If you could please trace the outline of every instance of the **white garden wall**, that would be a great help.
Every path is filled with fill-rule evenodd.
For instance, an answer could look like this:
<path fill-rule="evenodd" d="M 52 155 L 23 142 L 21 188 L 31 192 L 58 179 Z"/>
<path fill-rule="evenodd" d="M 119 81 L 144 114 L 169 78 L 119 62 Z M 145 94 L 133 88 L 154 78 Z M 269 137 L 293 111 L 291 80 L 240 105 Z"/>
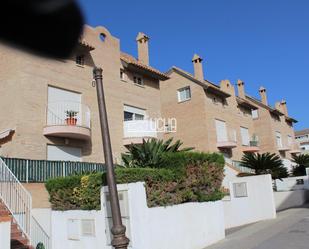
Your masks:
<path fill-rule="evenodd" d="M 147 205 L 144 183 L 127 184 L 119 185 L 118 189 L 124 193 L 127 191 L 128 197 L 128 210 L 123 212 L 128 214 L 127 219 L 130 225 L 129 229 L 131 232 L 131 245 L 133 249 L 169 249 L 173 248 L 182 249 L 201 249 L 224 238 L 225 234 L 224 229 L 224 222 L 222 201 L 199 203 L 189 203 L 165 207 L 148 208 Z M 122 209 L 125 209 L 125 205 L 122 203 Z M 104 188 L 103 193 L 107 190 Z M 123 200 L 127 199 L 123 196 Z"/>
<path fill-rule="evenodd" d="M 103 211 L 81 211 L 52 211 L 51 218 L 51 227 L 52 249 L 105 249 L 106 241 L 105 229 L 106 229 Z M 94 227 L 90 225 L 94 223 Z M 84 221 L 87 224 L 83 224 Z"/>
<path fill-rule="evenodd" d="M 298 207 L 304 204 L 309 201 L 309 190 L 296 190 L 292 191 L 286 191 L 274 192 L 274 196 L 276 208 L 277 211 L 281 211 L 289 208 Z"/>
<path fill-rule="evenodd" d="M 202 249 L 224 238 L 225 234 L 224 227 L 224 220 L 223 205 L 222 201 L 199 203 L 189 203 L 167 207 L 162 207 L 148 208 L 147 205 L 144 183 L 134 183 L 128 184 L 118 185 L 118 189 L 123 221 L 127 228 L 127 234 L 131 240 L 129 248 L 136 249 L 169 249 L 173 248 L 182 249 Z M 110 242 L 110 236 L 111 218 L 107 192 L 107 188 L 103 188 L 101 192 L 101 199 L 102 206 L 101 211 L 51 211 L 51 227 L 52 249 L 112 249 Z M 86 226 L 82 223 L 86 221 Z"/>
<path fill-rule="evenodd" d="M 276 217 L 276 213 L 274 200 L 272 186 L 272 180 L 270 175 L 261 175 L 257 176 L 241 177 L 234 180 L 230 181 L 229 185 L 230 193 L 230 199 L 223 202 L 224 206 L 225 227 L 230 228 L 252 223 L 263 220 L 275 218 Z"/>
<path fill-rule="evenodd" d="M 11 229 L 11 219 L 7 219 L 7 217 L 0 217 L 0 248 L 3 249 L 10 249 Z"/>

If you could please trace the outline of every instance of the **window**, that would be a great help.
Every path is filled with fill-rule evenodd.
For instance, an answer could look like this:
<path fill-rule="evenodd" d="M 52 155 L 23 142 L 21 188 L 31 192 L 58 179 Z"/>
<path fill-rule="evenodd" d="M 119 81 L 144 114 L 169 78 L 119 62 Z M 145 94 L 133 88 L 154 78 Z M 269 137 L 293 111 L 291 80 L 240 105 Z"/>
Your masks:
<path fill-rule="evenodd" d="M 47 145 L 47 160 L 58 161 L 82 161 L 82 152 L 81 148 L 68 146 L 61 146 L 51 145 Z"/>
<path fill-rule="evenodd" d="M 242 145 L 247 146 L 251 145 L 250 144 L 250 141 L 249 132 L 248 128 L 241 127 L 240 129 L 241 131 Z"/>
<path fill-rule="evenodd" d="M 122 81 L 126 81 L 126 75 L 124 71 L 122 70 L 120 70 L 120 78 Z"/>
<path fill-rule="evenodd" d="M 124 121 L 137 120 L 144 120 L 146 114 L 144 109 L 142 109 L 126 105 L 124 105 Z"/>
<path fill-rule="evenodd" d="M 85 62 L 85 58 L 84 55 L 77 55 L 76 58 L 76 64 L 80 66 L 84 66 Z"/>
<path fill-rule="evenodd" d="M 134 77 L 133 75 L 133 80 L 135 84 L 140 85 L 144 85 L 143 80 L 144 79 L 140 76 L 135 75 Z"/>
<path fill-rule="evenodd" d="M 252 118 L 254 119 L 258 119 L 259 115 L 258 110 L 252 110 Z"/>
<path fill-rule="evenodd" d="M 188 87 L 182 88 L 178 90 L 178 102 L 186 101 L 187 100 L 191 99 L 191 91 L 189 85 Z"/>
<path fill-rule="evenodd" d="M 226 127 L 226 123 L 223 121 L 219 120 L 215 120 L 216 129 L 217 137 L 217 142 L 226 142 L 228 140 Z"/>
<path fill-rule="evenodd" d="M 281 133 L 280 132 L 276 132 L 276 140 L 277 146 L 278 148 L 282 148 L 282 140 Z"/>
<path fill-rule="evenodd" d="M 288 145 L 291 146 L 292 144 L 292 136 L 290 135 L 287 136 Z"/>

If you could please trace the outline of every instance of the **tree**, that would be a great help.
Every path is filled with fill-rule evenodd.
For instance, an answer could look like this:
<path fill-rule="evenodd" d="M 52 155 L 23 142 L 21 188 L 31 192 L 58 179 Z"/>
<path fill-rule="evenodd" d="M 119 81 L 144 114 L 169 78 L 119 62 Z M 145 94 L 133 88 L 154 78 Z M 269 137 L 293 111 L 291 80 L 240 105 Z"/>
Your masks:
<path fill-rule="evenodd" d="M 158 167 L 162 164 L 163 160 L 163 154 L 165 153 L 189 151 L 194 148 L 186 148 L 180 149 L 183 143 L 179 140 L 172 144 L 173 137 L 165 141 L 153 138 L 148 140 L 143 139 L 142 144 L 131 144 L 128 149 L 128 152 L 122 154 L 122 159 L 126 167 L 152 167 L 150 168 Z"/>
<path fill-rule="evenodd" d="M 309 155 L 307 154 L 302 154 L 298 155 L 292 155 L 292 161 L 297 165 L 293 167 L 292 172 L 293 176 L 302 176 L 306 175 L 306 168 L 309 167 Z"/>
<path fill-rule="evenodd" d="M 256 153 L 258 154 L 252 153 L 247 153 L 242 157 L 241 166 L 247 167 L 254 170 L 254 171 L 256 175 L 267 174 L 271 174 L 273 179 L 278 179 L 283 178 L 288 176 L 288 172 L 286 168 L 284 166 L 281 159 L 278 155 L 269 153 L 262 153 L 264 154 Z"/>

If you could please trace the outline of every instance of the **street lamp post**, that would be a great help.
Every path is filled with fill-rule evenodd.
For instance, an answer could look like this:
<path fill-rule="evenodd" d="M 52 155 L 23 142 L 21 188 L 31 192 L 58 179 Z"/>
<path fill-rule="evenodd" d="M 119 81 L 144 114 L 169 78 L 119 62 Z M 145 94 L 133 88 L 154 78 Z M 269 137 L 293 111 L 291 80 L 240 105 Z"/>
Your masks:
<path fill-rule="evenodd" d="M 103 77 L 102 72 L 104 71 L 100 68 L 96 67 L 93 70 L 93 76 L 96 82 L 97 96 L 99 111 L 102 138 L 104 155 L 105 159 L 105 163 L 107 167 L 107 180 L 110 198 L 110 202 L 111 208 L 113 225 L 111 231 L 113 235 L 112 244 L 116 249 L 126 249 L 129 243 L 129 239 L 125 235 L 126 227 L 122 223 L 119 201 L 115 177 L 112 152 L 110 138 L 106 107 L 104 95 L 103 84 Z"/>

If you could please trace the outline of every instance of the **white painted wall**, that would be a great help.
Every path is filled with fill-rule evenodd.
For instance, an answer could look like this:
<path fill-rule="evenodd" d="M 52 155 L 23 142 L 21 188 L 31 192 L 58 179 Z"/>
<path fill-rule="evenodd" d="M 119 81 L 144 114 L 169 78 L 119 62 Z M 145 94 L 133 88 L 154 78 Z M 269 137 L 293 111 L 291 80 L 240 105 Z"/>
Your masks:
<path fill-rule="evenodd" d="M 287 191 L 305 189 L 309 189 L 309 177 L 307 174 L 306 176 L 292 177 L 284 178 L 275 180 L 276 190 L 279 191 Z M 304 184 L 297 184 L 298 179 L 299 180 L 303 180 Z"/>
<path fill-rule="evenodd" d="M 51 233 L 51 208 L 34 208 L 36 209 L 32 209 L 32 216 L 37 220 L 40 225 L 49 236 Z"/>
<path fill-rule="evenodd" d="M 274 192 L 274 196 L 276 208 L 277 212 L 278 211 L 284 210 L 289 208 L 298 207 L 309 201 L 309 191 L 307 190 L 294 190 L 294 191 Z"/>
<path fill-rule="evenodd" d="M 52 249 L 106 249 L 110 247 L 106 247 L 105 222 L 104 215 L 102 211 L 86 211 L 74 210 L 72 211 L 52 211 L 51 220 Z M 83 236 L 82 233 L 81 220 L 95 220 L 95 236 Z M 68 222 L 72 219 L 77 221 L 73 225 Z"/>
<path fill-rule="evenodd" d="M 273 195 L 272 184 L 272 180 L 270 175 L 258 175 L 260 176 L 240 177 L 232 181 L 229 183 L 230 195 L 231 193 L 230 200 L 224 200 L 223 204 L 224 208 L 225 228 L 230 228 L 252 223 L 263 220 L 275 218 L 276 216 L 275 204 Z M 235 191 L 233 185 L 235 183 L 242 183 L 245 182 L 247 187 L 247 197 L 235 197 Z"/>
<path fill-rule="evenodd" d="M 222 201 L 199 203 L 189 203 L 167 207 L 162 207 L 148 208 L 147 205 L 144 183 L 137 183 L 118 185 L 118 189 L 121 194 L 121 198 L 120 202 L 122 211 L 123 218 L 129 232 L 128 235 L 131 239 L 129 248 L 136 249 L 169 249 L 173 248 L 182 249 L 201 249 L 224 238 L 225 234 L 224 227 L 224 223 L 223 206 Z M 51 220 L 52 249 L 112 249 L 108 237 L 110 225 L 108 222 L 110 217 L 108 203 L 106 199 L 107 188 L 103 188 L 101 194 L 102 206 L 101 211 L 52 211 Z M 82 234 L 80 221 L 84 219 L 95 219 L 95 236 L 83 236 Z M 75 220 L 72 225 L 71 219 Z"/>
<path fill-rule="evenodd" d="M 224 238 L 225 234 L 224 227 L 223 206 L 222 201 L 199 203 L 188 203 L 166 207 L 159 207 L 149 208 L 147 207 L 144 183 L 129 184 L 119 185 L 119 190 L 128 189 L 129 201 L 129 211 L 131 224 L 132 238 L 132 248 L 137 249 L 169 249 L 173 248 L 182 249 L 201 249 Z"/>
<path fill-rule="evenodd" d="M 11 235 L 10 231 L 11 225 L 11 221 L 0 221 L 0 248 L 3 249 L 10 249 L 10 243 Z"/>

